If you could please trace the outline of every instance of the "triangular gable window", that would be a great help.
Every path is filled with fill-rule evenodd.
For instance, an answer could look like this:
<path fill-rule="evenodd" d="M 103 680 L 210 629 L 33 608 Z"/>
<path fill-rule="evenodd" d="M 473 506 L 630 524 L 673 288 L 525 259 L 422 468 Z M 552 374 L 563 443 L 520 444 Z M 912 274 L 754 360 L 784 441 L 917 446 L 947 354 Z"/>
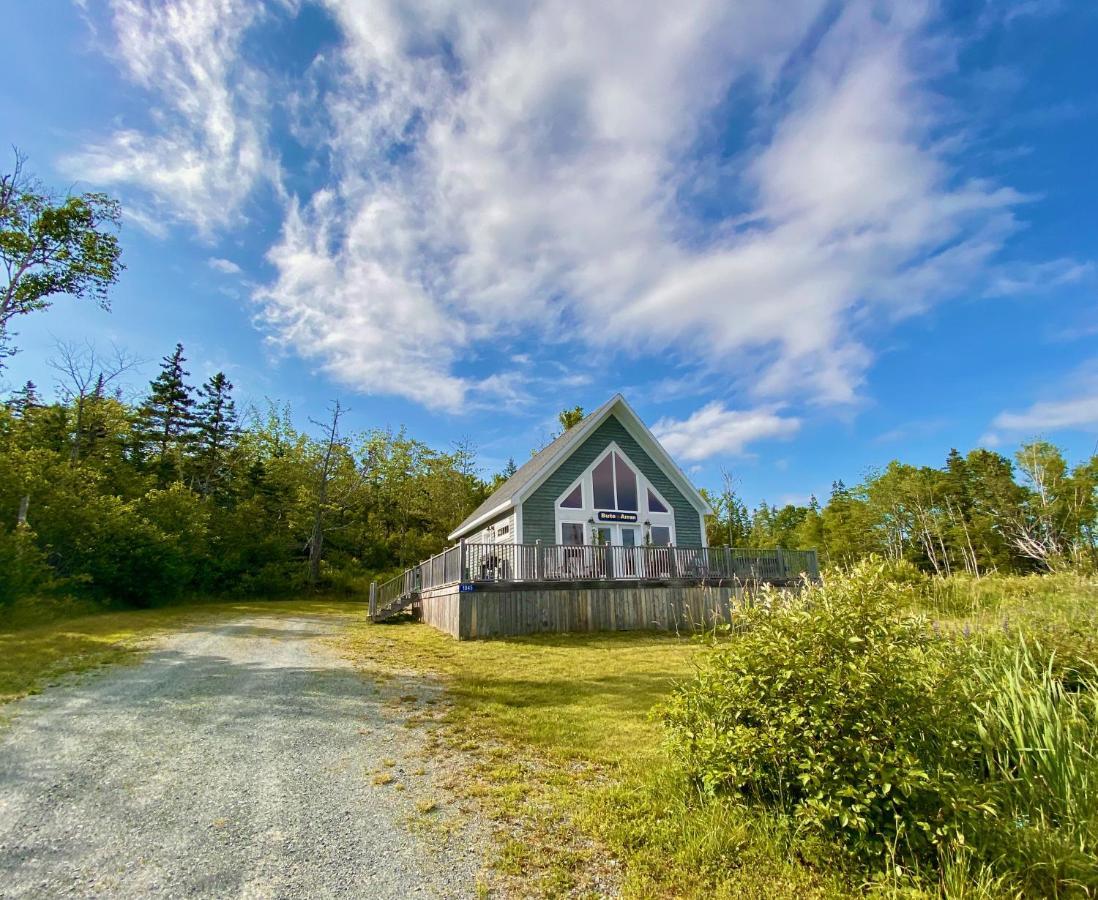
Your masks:
<path fill-rule="evenodd" d="M 650 488 L 647 490 L 648 508 L 650 512 L 664 513 L 668 512 L 667 508 L 661 500 L 653 492 Z"/>
<path fill-rule="evenodd" d="M 582 485 L 577 485 L 573 491 L 568 494 L 560 503 L 561 508 L 570 508 L 575 509 L 582 508 Z"/>

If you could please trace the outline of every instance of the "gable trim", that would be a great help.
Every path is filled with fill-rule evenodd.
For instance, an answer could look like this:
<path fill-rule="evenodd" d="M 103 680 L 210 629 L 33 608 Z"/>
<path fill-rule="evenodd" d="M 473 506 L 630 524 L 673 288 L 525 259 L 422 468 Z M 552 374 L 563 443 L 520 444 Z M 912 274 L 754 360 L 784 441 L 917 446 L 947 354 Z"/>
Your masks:
<path fill-rule="evenodd" d="M 713 513 L 711 508 L 640 418 L 632 409 L 621 394 L 617 394 L 598 414 L 589 417 L 557 454 L 557 459 L 533 480 L 526 484 L 510 498 L 510 502 L 517 505 L 535 492 L 563 464 L 591 433 L 617 410 L 625 412 L 626 416 L 621 418 L 622 424 L 638 442 L 643 450 L 661 467 L 687 500 L 703 516 Z"/>

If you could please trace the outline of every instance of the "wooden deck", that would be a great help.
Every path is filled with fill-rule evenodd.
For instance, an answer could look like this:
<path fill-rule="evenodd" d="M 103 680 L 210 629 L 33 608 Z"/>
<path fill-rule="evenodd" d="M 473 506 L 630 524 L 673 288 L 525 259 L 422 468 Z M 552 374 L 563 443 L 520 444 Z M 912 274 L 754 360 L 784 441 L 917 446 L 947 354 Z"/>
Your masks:
<path fill-rule="evenodd" d="M 516 635 L 545 631 L 571 631 L 657 629 L 678 630 L 702 627 L 727 618 L 746 587 L 767 584 L 785 586 L 819 578 L 815 551 L 747 550 L 728 548 L 623 547 L 466 544 L 450 548 L 380 586 L 371 586 L 370 618 L 379 622 L 410 609 L 425 621 L 458 638 Z"/>

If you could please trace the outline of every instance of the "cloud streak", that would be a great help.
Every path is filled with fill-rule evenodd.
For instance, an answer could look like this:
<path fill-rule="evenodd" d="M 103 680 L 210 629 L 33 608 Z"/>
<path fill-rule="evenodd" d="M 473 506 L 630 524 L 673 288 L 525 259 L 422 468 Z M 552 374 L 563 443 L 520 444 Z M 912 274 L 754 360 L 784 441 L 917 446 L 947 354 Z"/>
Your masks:
<path fill-rule="evenodd" d="M 255 295 L 261 321 L 275 343 L 312 360 L 340 382 L 364 391 L 401 395 L 434 408 L 458 409 L 504 395 L 518 403 L 519 381 L 507 374 L 513 352 L 534 353 L 536 362 L 597 352 L 655 359 L 733 384 L 759 408 L 787 401 L 845 405 L 857 401 L 878 332 L 958 293 L 1018 293 L 1050 273 L 1069 282 L 1085 273 L 1070 259 L 1042 271 L 999 271 L 995 256 L 1017 227 L 1016 209 L 1028 199 L 993 181 L 960 178 L 951 155 L 964 137 L 946 134 L 945 106 L 929 79 L 951 63 L 931 19 L 911 4 L 851 2 L 836 15 L 824 0 L 662 3 L 596 4 L 548 0 L 519 5 L 324 0 L 341 40 L 316 60 L 286 102 L 295 135 L 322 174 L 322 187 L 284 196 L 282 228 L 266 254 L 274 275 Z M 244 0 L 159 4 L 114 0 L 113 19 L 128 76 L 162 98 L 162 107 L 149 131 L 122 129 L 72 162 L 92 179 L 141 184 L 157 204 L 207 235 L 233 221 L 257 183 L 279 178 L 278 150 L 270 144 L 261 68 L 242 57 L 243 36 L 267 13 Z M 732 151 L 711 136 L 729 129 L 730 106 L 746 109 Z"/>
<path fill-rule="evenodd" d="M 791 438 L 800 429 L 800 419 L 780 415 L 779 410 L 764 408 L 739 410 L 727 408 L 722 402 L 716 401 L 703 407 L 684 420 L 664 418 L 654 423 L 653 432 L 671 454 L 687 462 L 696 462 L 718 456 L 740 456 L 745 453 L 749 444 L 763 440 Z"/>
<path fill-rule="evenodd" d="M 124 126 L 63 159 L 62 165 L 75 176 L 106 185 L 138 185 L 146 191 L 131 219 L 156 234 L 162 234 L 164 222 L 190 222 L 205 238 L 237 220 L 240 207 L 261 178 L 275 178 L 276 167 L 267 144 L 265 118 L 268 110 L 260 76 L 239 58 L 242 37 L 265 13 L 253 0 L 111 0 L 110 11 L 116 44 L 112 52 L 126 76 L 155 101 L 149 110 L 150 127 Z"/>

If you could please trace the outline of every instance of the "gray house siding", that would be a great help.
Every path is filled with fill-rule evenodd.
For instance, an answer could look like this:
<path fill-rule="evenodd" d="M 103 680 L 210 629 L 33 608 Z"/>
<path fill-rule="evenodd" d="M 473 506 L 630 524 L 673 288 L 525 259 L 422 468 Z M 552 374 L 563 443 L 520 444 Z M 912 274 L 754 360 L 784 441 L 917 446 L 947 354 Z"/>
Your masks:
<path fill-rule="evenodd" d="M 522 505 L 522 539 L 525 544 L 540 541 L 545 544 L 559 544 L 559 536 L 555 534 L 555 501 L 563 492 L 598 456 L 612 442 L 616 442 L 674 509 L 676 542 L 680 547 L 700 547 L 702 543 L 699 512 L 674 484 L 664 471 L 641 447 L 615 415 L 611 415 L 596 429 Z"/>

